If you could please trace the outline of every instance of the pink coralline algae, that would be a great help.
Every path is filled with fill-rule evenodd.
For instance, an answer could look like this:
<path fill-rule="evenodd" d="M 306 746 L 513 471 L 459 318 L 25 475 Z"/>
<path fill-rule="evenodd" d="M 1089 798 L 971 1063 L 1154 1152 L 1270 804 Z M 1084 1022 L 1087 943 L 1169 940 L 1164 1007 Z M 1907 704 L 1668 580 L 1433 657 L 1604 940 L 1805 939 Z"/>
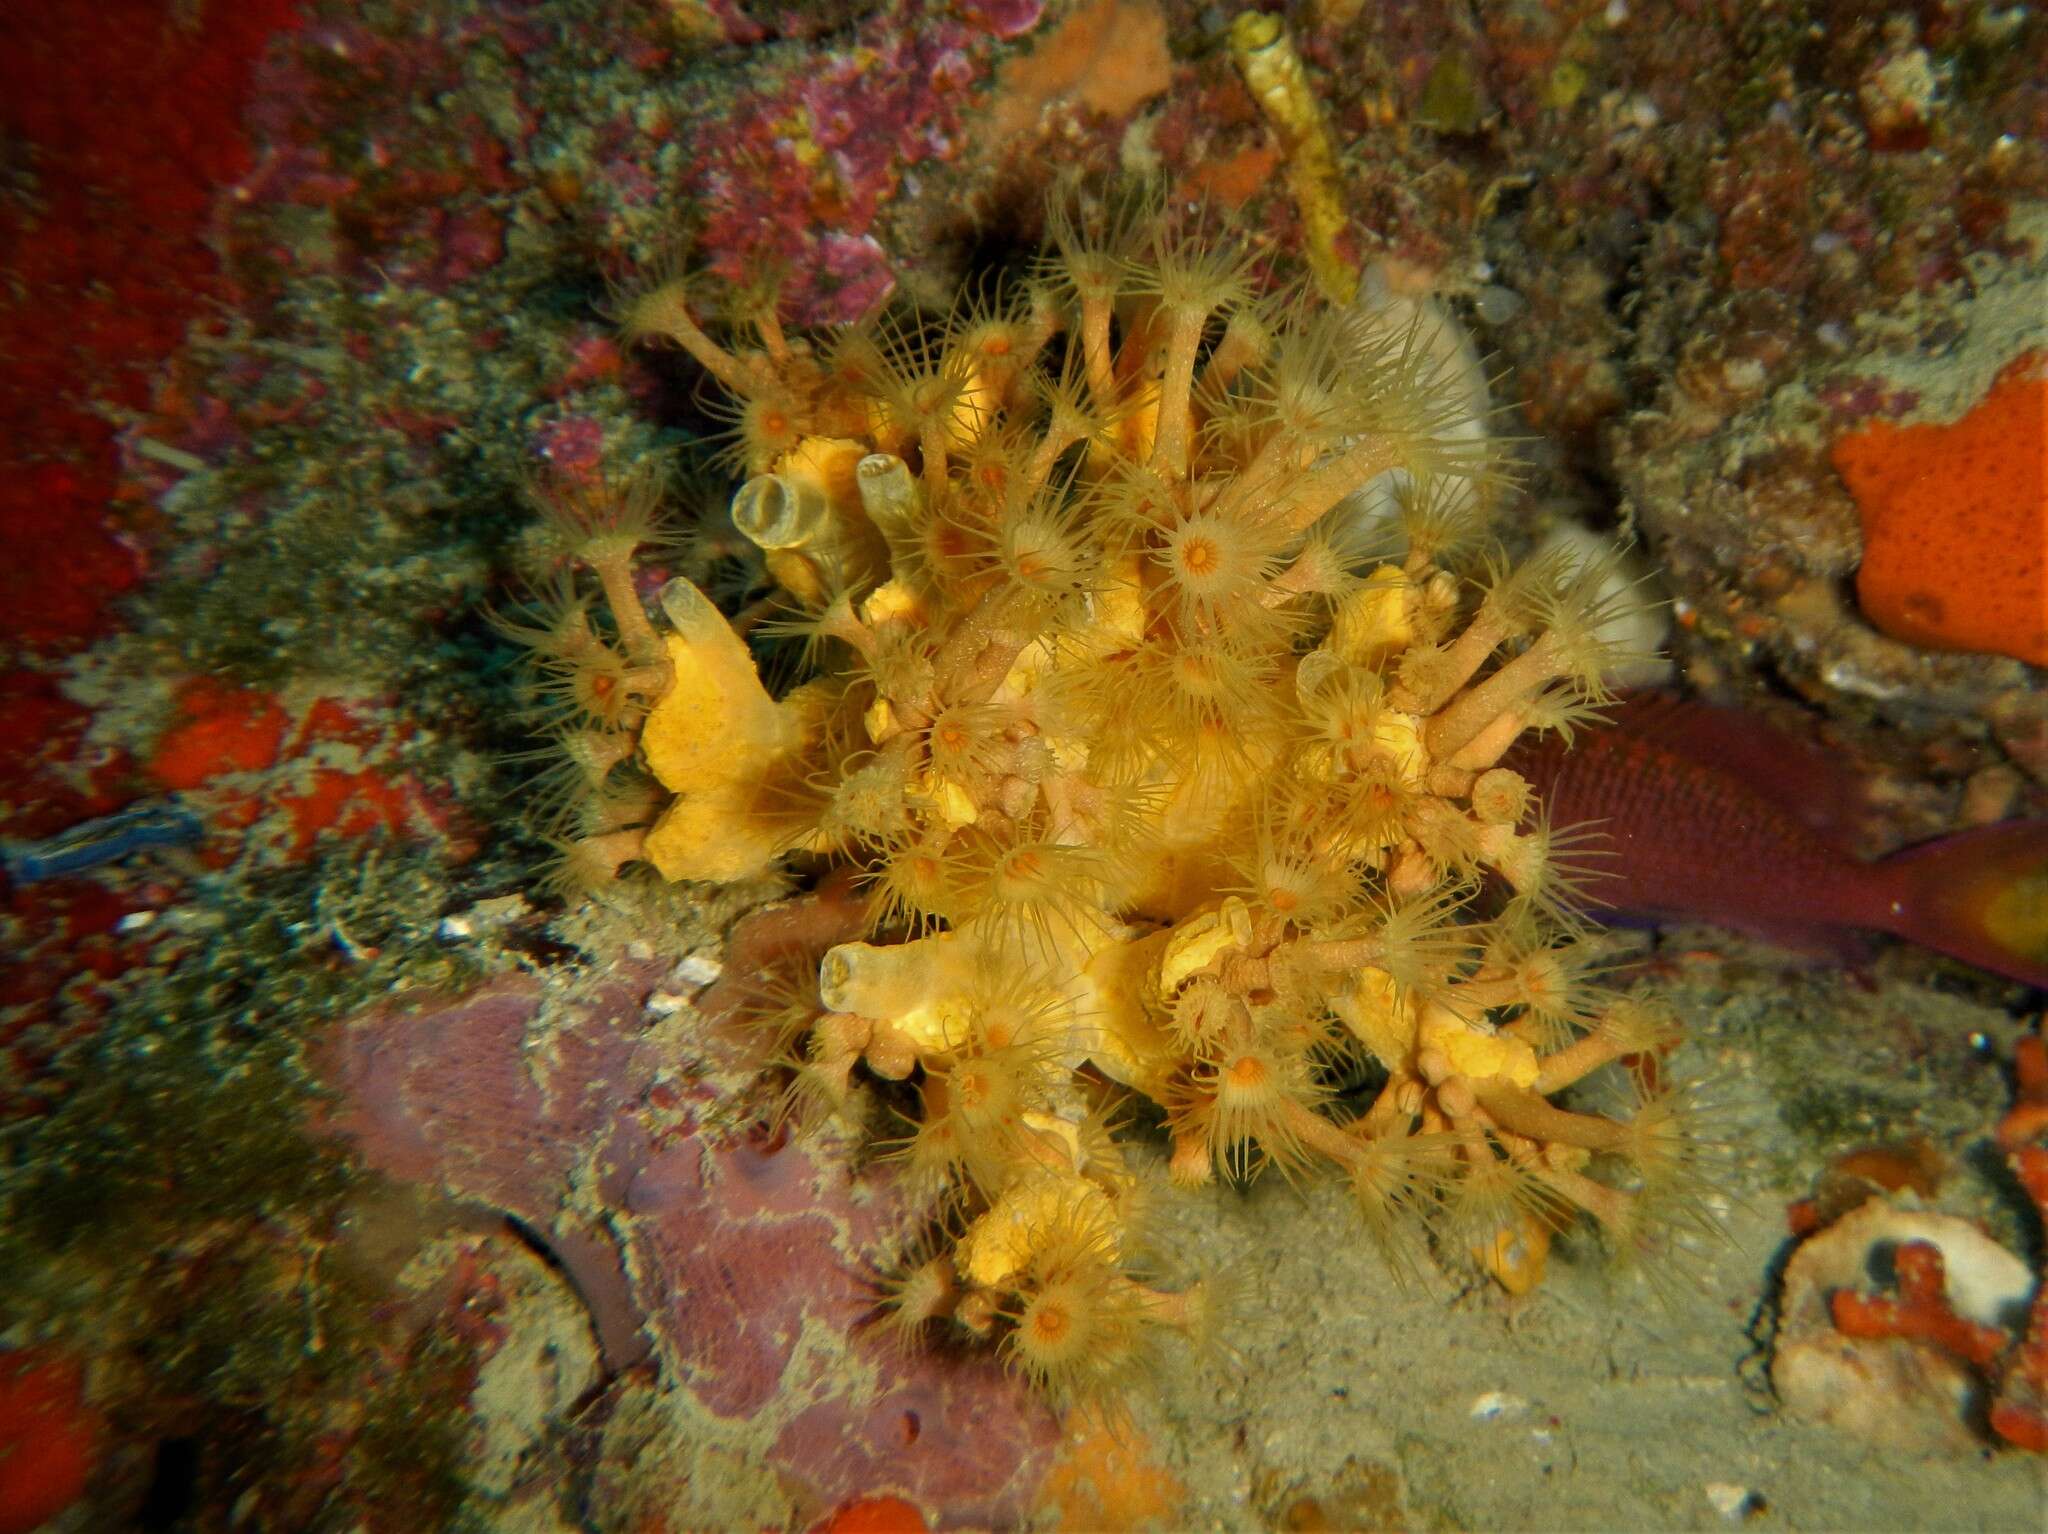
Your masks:
<path fill-rule="evenodd" d="M 1020 36 L 1035 26 L 1043 14 L 1043 0 L 961 0 L 954 8 L 965 20 L 983 25 L 996 36 L 1006 40 Z"/>
<path fill-rule="evenodd" d="M 515 164 L 538 118 L 523 105 L 496 119 L 468 104 L 437 120 L 416 110 L 420 101 L 462 102 L 468 70 L 478 55 L 495 57 L 512 80 L 520 80 L 537 39 L 516 7 L 501 7 L 392 32 L 369 20 L 330 19 L 308 29 L 299 48 L 274 51 L 259 71 L 251 111 L 252 128 L 265 147 L 261 160 L 237 187 L 231 206 L 284 202 L 325 212 L 331 237 L 251 252 L 257 267 L 329 265 L 348 273 L 375 273 L 392 284 L 443 292 L 503 260 L 506 223 L 500 208 L 482 199 L 503 199 L 523 188 Z"/>
<path fill-rule="evenodd" d="M 533 434 L 531 448 L 534 457 L 574 483 L 588 483 L 596 478 L 602 466 L 605 453 L 605 432 L 603 422 L 593 416 L 579 413 L 554 418 L 542 423 Z"/>
<path fill-rule="evenodd" d="M 874 1301 L 859 1253 L 885 1247 L 910 1216 L 888 1177 L 852 1176 L 799 1144 L 763 1145 L 705 1128 L 709 1089 L 674 1074 L 674 1046 L 658 1047 L 646 1032 L 644 998 L 663 981 L 664 964 L 626 965 L 576 997 L 550 1001 L 537 982 L 511 979 L 418 1014 L 379 1009 L 336 1031 L 326 1070 L 342 1101 L 331 1122 L 378 1172 L 496 1210 L 534 1232 L 559 1259 L 589 1315 L 609 1372 L 650 1365 L 705 1412 L 752 1428 L 765 1462 L 815 1506 L 889 1491 L 922 1506 L 932 1527 L 1016 1524 L 1028 1509 L 1057 1437 L 1050 1414 L 991 1362 L 894 1356 L 857 1335 Z M 840 1370 L 805 1338 L 846 1337 L 860 1364 Z"/>
<path fill-rule="evenodd" d="M 882 208 L 914 166 L 956 155 L 970 86 L 984 73 L 994 37 L 1019 35 L 1036 20 L 1036 6 L 983 6 L 995 14 L 977 28 L 941 8 L 916 5 L 865 26 L 856 45 L 808 59 L 785 79 L 744 93 L 715 121 L 689 130 L 702 155 L 690 198 L 711 211 L 698 237 L 711 269 L 729 280 L 744 281 L 768 268 L 783 275 L 792 317 L 808 323 L 854 320 L 885 298 L 894 283 L 887 257 L 870 232 Z"/>

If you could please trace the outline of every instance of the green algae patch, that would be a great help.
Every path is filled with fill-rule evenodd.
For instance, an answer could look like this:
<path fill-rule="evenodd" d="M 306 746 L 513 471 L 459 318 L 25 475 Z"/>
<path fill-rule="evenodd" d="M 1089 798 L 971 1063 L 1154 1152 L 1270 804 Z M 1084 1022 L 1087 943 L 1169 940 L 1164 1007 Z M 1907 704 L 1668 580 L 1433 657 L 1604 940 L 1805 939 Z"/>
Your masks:
<path fill-rule="evenodd" d="M 458 1470 L 471 1345 L 430 1316 L 396 1358 L 392 1355 L 391 1271 L 352 1252 L 349 1229 L 359 1210 L 392 1194 L 314 1127 L 323 1097 L 309 1054 L 327 1023 L 397 993 L 441 994 L 475 982 L 485 961 L 434 936 L 449 897 L 446 873 L 426 852 L 378 845 L 252 881 L 226 876 L 208 903 L 174 908 L 147 963 L 111 981 L 115 998 L 96 1028 L 58 1053 L 47 1072 L 48 1111 L 9 1126 L 0 1163 L 0 1275 L 18 1331 L 78 1348 L 96 1358 L 95 1395 L 129 1440 L 189 1446 L 183 1494 L 192 1506 L 228 1507 L 244 1485 L 309 1486 L 325 1440 L 353 1437 L 347 1497 L 358 1510 L 382 1497 L 443 1528 L 463 1495 Z M 313 1528 L 332 1513 L 312 1491 L 289 1489 L 265 1508 Z"/>

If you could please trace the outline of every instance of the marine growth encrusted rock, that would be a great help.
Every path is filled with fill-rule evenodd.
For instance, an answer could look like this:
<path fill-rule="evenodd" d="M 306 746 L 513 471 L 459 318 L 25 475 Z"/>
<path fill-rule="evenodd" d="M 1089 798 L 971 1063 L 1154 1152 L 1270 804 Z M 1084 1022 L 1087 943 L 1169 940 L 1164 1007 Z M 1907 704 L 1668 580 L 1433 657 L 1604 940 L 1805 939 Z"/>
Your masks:
<path fill-rule="evenodd" d="M 783 863 L 848 871 L 871 895 L 869 934 L 757 980 L 757 1020 L 800 1102 L 847 1106 L 873 1088 L 906 1115 L 899 1155 L 931 1195 L 931 1237 L 890 1283 L 891 1319 L 907 1335 L 946 1325 L 986 1338 L 1062 1399 L 1109 1393 L 1163 1327 L 1205 1329 L 1219 1317 L 1214 1285 L 1167 1293 L 1138 1278 L 1137 1194 L 1111 1121 L 1133 1093 L 1163 1113 L 1176 1183 L 1330 1166 L 1348 1180 L 1371 1233 L 1398 1254 L 1422 1231 L 1518 1288 L 1537 1281 L 1551 1232 L 1583 1210 L 1633 1252 L 1662 1217 L 1704 1221 L 1682 1096 L 1631 1072 L 1598 1112 L 1554 1100 L 1598 1070 L 1666 1043 L 1666 1023 L 1590 981 L 1565 847 L 1501 756 L 1526 729 L 1568 729 L 1602 701 L 1619 599 L 1608 564 L 1557 555 L 1513 565 L 1479 538 L 1504 479 L 1485 441 L 1454 429 L 1465 398 L 1420 336 L 1259 292 L 1248 259 L 1230 244 L 1146 214 L 1094 235 L 1061 216 L 1036 279 L 1012 299 L 964 302 L 948 319 L 796 338 L 759 302 L 741 339 L 713 335 L 687 282 L 658 284 L 626 307 L 631 340 L 686 351 L 732 396 L 740 487 L 731 521 L 762 553 L 812 661 L 805 679 L 776 695 L 732 621 L 686 580 L 661 591 L 659 627 L 634 594 L 633 551 L 660 537 L 646 493 L 556 493 L 549 511 L 605 602 L 565 581 L 520 632 L 561 733 L 562 882 L 591 889 L 642 863 L 667 880 L 742 880 Z M 1388 474 L 1400 488 L 1400 539 L 1375 554 L 1345 499 Z"/>

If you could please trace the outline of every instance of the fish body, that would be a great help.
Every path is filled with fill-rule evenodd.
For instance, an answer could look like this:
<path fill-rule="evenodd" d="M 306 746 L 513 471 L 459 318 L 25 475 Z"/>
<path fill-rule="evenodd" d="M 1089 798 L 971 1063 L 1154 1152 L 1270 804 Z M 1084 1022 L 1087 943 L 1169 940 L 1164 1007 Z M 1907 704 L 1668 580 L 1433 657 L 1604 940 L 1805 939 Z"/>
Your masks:
<path fill-rule="evenodd" d="M 1852 952 L 1858 933 L 1873 930 L 1897 935 L 2035 986 L 2048 986 L 2048 821 L 2015 822 L 1962 832 L 1869 863 L 1850 852 L 1847 839 L 1859 795 L 1854 785 L 1813 748 L 1780 735 L 1747 714 L 1656 693 L 1625 697 L 1605 723 L 1577 732 L 1569 748 L 1553 735 L 1520 746 L 1505 762 L 1533 784 L 1554 827 L 1593 823 L 1584 885 L 1597 916 L 1702 921 L 1740 928 L 1791 947 Z"/>
<path fill-rule="evenodd" d="M 0 865 L 16 885 L 79 873 L 147 849 L 194 845 L 203 838 L 203 824 L 172 797 L 145 801 L 106 816 L 84 822 L 46 839 L 31 843 L 10 843 L 0 849 Z"/>

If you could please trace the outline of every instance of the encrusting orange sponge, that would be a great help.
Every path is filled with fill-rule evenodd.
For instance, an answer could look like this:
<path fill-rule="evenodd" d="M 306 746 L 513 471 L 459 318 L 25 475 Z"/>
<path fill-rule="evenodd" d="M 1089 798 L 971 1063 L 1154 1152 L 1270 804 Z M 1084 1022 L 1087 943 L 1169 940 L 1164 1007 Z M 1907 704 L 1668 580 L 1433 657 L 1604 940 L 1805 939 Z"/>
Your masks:
<path fill-rule="evenodd" d="M 1872 624 L 1893 637 L 1925 648 L 2001 654 L 2048 667 L 2048 423 L 2048 352 L 2035 350 L 2007 365 L 1983 400 L 1953 425 L 1872 423 L 1836 439 L 1830 456 L 1859 507 L 1866 548 L 1857 579 L 1859 605 Z"/>

